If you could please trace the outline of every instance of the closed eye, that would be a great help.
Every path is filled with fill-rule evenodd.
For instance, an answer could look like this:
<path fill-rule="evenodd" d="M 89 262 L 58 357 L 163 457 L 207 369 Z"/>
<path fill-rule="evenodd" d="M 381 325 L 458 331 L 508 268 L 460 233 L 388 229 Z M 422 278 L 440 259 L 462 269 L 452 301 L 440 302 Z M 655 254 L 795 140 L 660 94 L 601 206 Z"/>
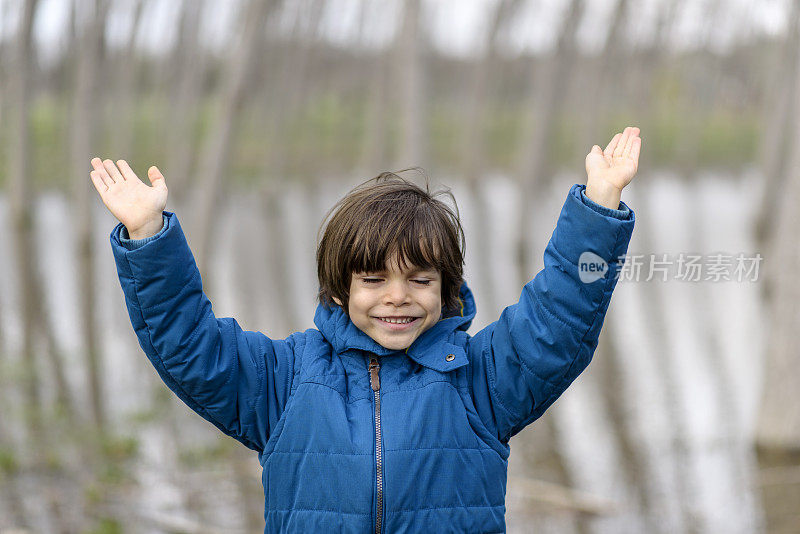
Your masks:
<path fill-rule="evenodd" d="M 366 278 L 362 278 L 362 281 L 366 283 L 377 283 L 383 280 L 379 278 L 368 278 L 364 277 Z"/>
<path fill-rule="evenodd" d="M 418 279 L 416 280 L 412 280 L 415 282 L 422 285 L 426 285 L 426 286 L 431 284 L 431 280 L 428 280 Z"/>

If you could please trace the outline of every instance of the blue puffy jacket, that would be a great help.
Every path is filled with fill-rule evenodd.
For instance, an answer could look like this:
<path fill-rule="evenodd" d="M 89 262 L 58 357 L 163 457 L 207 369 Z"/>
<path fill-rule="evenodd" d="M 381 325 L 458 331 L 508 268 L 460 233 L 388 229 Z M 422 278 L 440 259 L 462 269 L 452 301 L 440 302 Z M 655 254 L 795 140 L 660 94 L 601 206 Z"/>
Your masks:
<path fill-rule="evenodd" d="M 202 417 L 259 454 L 265 498 L 265 532 L 432 532 L 487 533 L 505 531 L 505 499 L 510 438 L 542 414 L 590 362 L 634 224 L 634 214 L 623 202 L 617 211 L 596 204 L 584 196 L 585 185 L 572 186 L 544 255 L 545 268 L 524 287 L 519 302 L 506 308 L 500 318 L 471 337 L 466 332 L 475 314 L 475 302 L 466 284 L 461 289 L 462 309 L 450 311 L 405 351 L 387 350 L 355 327 L 340 307 L 318 307 L 314 320 L 316 327 L 276 341 L 258 332 L 244 331 L 233 318 L 216 318 L 202 288 L 200 276 L 175 214 L 164 211 L 164 229 L 150 239 L 131 241 L 120 223 L 110 237 L 131 321 L 144 351 L 168 387 Z M 586 250 L 609 264 L 596 281 L 582 281 L 578 263 Z"/>

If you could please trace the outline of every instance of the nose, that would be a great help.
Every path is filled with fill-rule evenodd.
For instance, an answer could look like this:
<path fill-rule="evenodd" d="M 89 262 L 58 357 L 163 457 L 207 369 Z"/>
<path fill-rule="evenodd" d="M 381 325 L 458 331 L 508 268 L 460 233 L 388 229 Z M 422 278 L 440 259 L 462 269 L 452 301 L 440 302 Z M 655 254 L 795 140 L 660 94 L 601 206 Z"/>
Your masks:
<path fill-rule="evenodd" d="M 394 280 L 387 284 L 385 293 L 384 294 L 384 303 L 398 306 L 408 302 L 409 300 L 409 293 L 405 283 L 401 280 Z"/>

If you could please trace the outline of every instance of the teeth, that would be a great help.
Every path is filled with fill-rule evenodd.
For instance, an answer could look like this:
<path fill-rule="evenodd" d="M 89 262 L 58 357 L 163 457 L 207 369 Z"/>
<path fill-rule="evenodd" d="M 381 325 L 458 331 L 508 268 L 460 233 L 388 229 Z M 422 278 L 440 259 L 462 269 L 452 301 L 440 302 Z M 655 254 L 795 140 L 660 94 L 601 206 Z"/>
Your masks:
<path fill-rule="evenodd" d="M 411 322 L 416 318 L 391 318 L 385 317 L 387 318 L 380 318 L 384 321 L 395 324 L 406 324 Z"/>

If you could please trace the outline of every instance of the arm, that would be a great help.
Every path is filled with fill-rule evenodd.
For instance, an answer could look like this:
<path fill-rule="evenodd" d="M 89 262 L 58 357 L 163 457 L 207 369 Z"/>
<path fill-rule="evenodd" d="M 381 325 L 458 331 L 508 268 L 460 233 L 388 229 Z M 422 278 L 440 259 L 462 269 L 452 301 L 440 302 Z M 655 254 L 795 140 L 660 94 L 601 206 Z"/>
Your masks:
<path fill-rule="evenodd" d="M 111 234 L 111 243 L 130 318 L 142 348 L 164 382 L 183 402 L 222 431 L 255 450 L 263 449 L 285 406 L 293 372 L 293 339 L 274 341 L 260 333 L 244 331 L 233 318 L 216 318 L 209 300 L 203 292 L 199 273 L 177 218 L 173 213 L 163 212 L 163 227 L 159 233 L 138 241 L 124 238 L 127 229 L 120 223 Z"/>
<path fill-rule="evenodd" d="M 104 204 L 120 222 L 111 234 L 111 243 L 130 318 L 141 346 L 168 387 L 190 407 L 221 430 L 255 450 L 263 449 L 286 404 L 293 370 L 293 336 L 285 341 L 272 341 L 261 333 L 243 331 L 233 318 L 218 319 L 214 316 L 210 302 L 203 292 L 199 273 L 175 214 L 164 211 L 168 194 L 165 178 L 155 166 L 148 168 L 149 186 L 143 183 L 124 160 L 113 161 L 93 157 L 90 177 Z"/>
<path fill-rule="evenodd" d="M 638 128 L 630 127 L 614 136 L 604 151 L 595 144 L 586 158 L 587 186 L 576 185 L 571 188 L 555 229 L 544 253 L 544 268 L 524 288 L 518 303 L 505 309 L 499 320 L 484 328 L 470 341 L 469 350 L 472 372 L 471 382 L 476 409 L 484 422 L 504 442 L 540 416 L 563 392 L 588 365 L 596 348 L 601 328 L 634 225 L 634 214 L 620 199 L 623 188 L 628 185 L 637 172 L 641 141 Z"/>
<path fill-rule="evenodd" d="M 473 369 L 471 381 L 476 408 L 483 421 L 504 442 L 543 414 L 585 368 L 592 358 L 621 264 L 618 260 L 626 252 L 634 224 L 634 212 L 622 202 L 616 211 L 599 205 L 584 196 L 584 187 L 576 184 L 570 190 L 554 231 L 544 253 L 544 268 L 524 288 L 518 302 L 503 311 L 499 320 L 485 327 L 470 340 L 468 355 Z M 586 251 L 594 253 L 607 263 L 608 267 L 603 277 L 588 283 L 581 281 L 579 266 L 581 255 Z"/>

